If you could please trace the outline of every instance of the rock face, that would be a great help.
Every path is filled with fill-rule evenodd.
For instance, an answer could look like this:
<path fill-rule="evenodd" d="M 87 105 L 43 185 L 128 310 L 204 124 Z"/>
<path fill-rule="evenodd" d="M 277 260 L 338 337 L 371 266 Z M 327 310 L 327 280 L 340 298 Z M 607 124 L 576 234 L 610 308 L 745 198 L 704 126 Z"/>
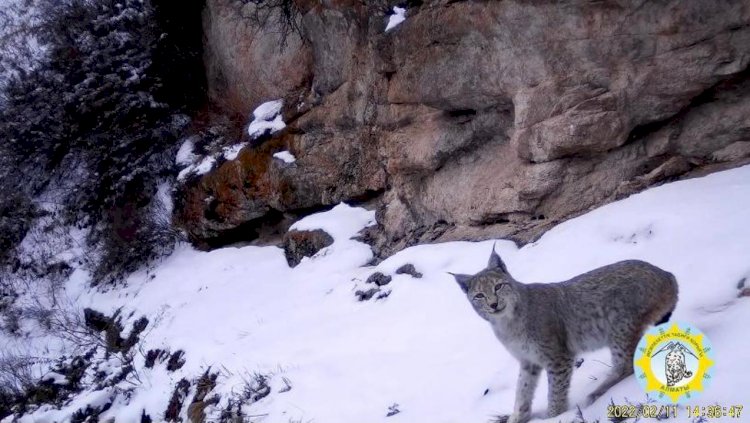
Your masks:
<path fill-rule="evenodd" d="M 390 4 L 385 1 L 297 2 L 301 35 L 274 51 L 273 23 L 250 28 L 237 1 L 209 0 L 205 18 L 209 69 L 223 78 L 209 78 L 215 99 L 240 98 L 248 113 L 260 102 L 283 97 L 287 130 L 276 138 L 249 150 L 184 188 L 188 206 L 178 211 L 178 221 L 196 241 L 221 238 L 228 231 L 266 224 L 281 215 L 293 216 L 340 202 L 377 198 L 377 243 L 383 255 L 416 242 L 507 236 L 526 242 L 559 221 L 662 181 L 750 162 L 750 3 L 741 0 L 660 2 L 629 1 L 425 1 L 407 8 L 407 20 L 387 33 L 383 32 Z M 287 148 L 299 159 L 291 166 L 276 162 L 270 155 Z M 253 77 L 273 68 L 272 77 Z"/>
<path fill-rule="evenodd" d="M 229 0 L 212 0 L 205 3 L 204 24 L 206 68 L 210 94 L 230 111 L 246 115 L 264 99 L 282 97 L 288 94 L 305 88 L 311 76 L 310 67 L 312 58 L 311 51 L 296 32 L 286 34 L 278 29 L 280 9 L 258 9 L 252 2 Z M 258 30 L 262 23 L 265 30 Z"/>

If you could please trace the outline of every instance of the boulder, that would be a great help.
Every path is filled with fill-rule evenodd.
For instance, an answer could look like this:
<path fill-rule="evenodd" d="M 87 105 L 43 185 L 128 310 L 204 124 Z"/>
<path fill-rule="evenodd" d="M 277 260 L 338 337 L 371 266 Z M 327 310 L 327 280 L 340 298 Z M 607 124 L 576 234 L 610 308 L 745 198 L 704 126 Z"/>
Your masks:
<path fill-rule="evenodd" d="M 367 301 L 371 299 L 372 299 L 374 295 L 382 292 L 379 288 L 370 288 L 366 290 L 357 290 L 355 293 L 356 298 L 357 296 L 358 301 Z"/>
<path fill-rule="evenodd" d="M 419 272 L 418 272 L 414 266 L 414 265 L 407 263 L 398 268 L 395 273 L 398 274 L 406 274 L 411 276 L 415 278 L 422 278 L 423 275 Z"/>
<path fill-rule="evenodd" d="M 379 287 L 386 285 L 390 283 L 393 277 L 384 274 L 380 272 L 376 272 L 369 276 L 366 282 L 369 283 L 373 283 Z"/>
<path fill-rule="evenodd" d="M 320 250 L 332 244 L 334 240 L 329 234 L 322 230 L 318 229 L 311 231 L 303 231 L 291 230 L 284 236 L 283 245 L 285 256 L 290 267 L 296 267 L 304 257 L 312 257 Z"/>

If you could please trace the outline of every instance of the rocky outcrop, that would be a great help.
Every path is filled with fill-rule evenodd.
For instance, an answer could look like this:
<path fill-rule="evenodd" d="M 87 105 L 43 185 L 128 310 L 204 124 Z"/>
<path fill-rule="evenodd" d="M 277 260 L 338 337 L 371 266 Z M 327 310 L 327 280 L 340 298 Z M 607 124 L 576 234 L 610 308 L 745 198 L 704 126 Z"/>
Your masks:
<path fill-rule="evenodd" d="M 419 241 L 483 238 L 502 235 L 526 242 L 561 220 L 662 181 L 748 162 L 750 155 L 750 4 L 742 0 L 711 2 L 696 0 L 676 2 L 618 1 L 506 1 L 500 2 L 428 1 L 408 7 L 406 22 L 384 33 L 388 2 L 297 2 L 301 34 L 275 53 L 269 53 L 271 27 L 257 26 L 253 31 L 229 29 L 249 24 L 231 1 L 209 0 L 205 20 L 211 70 L 218 75 L 235 75 L 236 82 L 223 84 L 213 77 L 212 94 L 217 98 L 241 98 L 247 110 L 269 99 L 285 98 L 286 132 L 245 152 L 185 188 L 187 202 L 179 220 L 195 240 L 222 240 L 239 228 L 257 228 L 283 216 L 290 218 L 339 202 L 378 198 L 376 242 L 383 254 Z M 281 149 L 290 149 L 299 160 L 288 166 L 270 157 Z M 269 67 L 288 75 L 276 81 L 251 77 Z"/>

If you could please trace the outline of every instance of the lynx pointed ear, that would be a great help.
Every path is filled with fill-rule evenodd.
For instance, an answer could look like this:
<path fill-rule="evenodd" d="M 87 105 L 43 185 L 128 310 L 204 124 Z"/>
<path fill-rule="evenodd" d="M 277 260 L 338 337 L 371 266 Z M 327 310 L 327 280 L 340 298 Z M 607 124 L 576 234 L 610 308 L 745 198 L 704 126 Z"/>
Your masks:
<path fill-rule="evenodd" d="M 487 269 L 499 269 L 507 273 L 507 269 L 504 263 L 500 257 L 495 250 L 495 244 L 493 244 L 493 248 L 488 262 Z"/>
<path fill-rule="evenodd" d="M 459 285 L 464 293 L 467 293 L 469 289 L 469 282 L 472 277 L 471 275 L 457 274 L 453 274 L 455 273 L 447 272 L 454 277 L 456 281 Z"/>

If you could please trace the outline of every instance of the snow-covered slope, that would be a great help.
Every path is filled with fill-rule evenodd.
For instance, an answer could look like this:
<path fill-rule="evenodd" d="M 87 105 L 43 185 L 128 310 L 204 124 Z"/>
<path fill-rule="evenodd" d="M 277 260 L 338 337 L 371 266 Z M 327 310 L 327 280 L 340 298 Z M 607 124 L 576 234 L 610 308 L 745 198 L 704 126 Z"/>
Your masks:
<path fill-rule="evenodd" d="M 222 403 L 207 410 L 215 415 L 255 372 L 268 376 L 271 394 L 244 408 L 251 421 L 266 422 L 481 422 L 512 410 L 518 366 L 478 316 L 447 272 L 472 273 L 484 267 L 494 242 L 459 242 L 415 246 L 393 256 L 374 267 L 366 266 L 373 256 L 368 246 L 348 238 L 374 221 L 374 213 L 340 204 L 331 211 L 308 217 L 294 225 L 299 229 L 324 228 L 336 241 L 295 268 L 288 268 L 281 248 L 252 246 L 200 252 L 184 245 L 151 272 L 132 275 L 126 287 L 103 293 L 85 291 L 86 274 L 77 270 L 69 283 L 69 292 L 79 303 L 108 313 L 122 306 L 136 318 L 145 314 L 152 321 L 144 334 L 142 350 L 164 348 L 185 350 L 186 366 L 171 374 L 161 366 L 143 369 L 143 357 L 135 358 L 141 383 L 128 402 L 121 396 L 105 415 L 124 422 L 139 421 L 143 409 L 157 422 L 162 417 L 175 383 L 183 377 L 193 378 L 209 368 L 220 374 L 214 392 L 222 395 Z M 516 279 L 526 282 L 549 282 L 563 280 L 599 266 L 629 258 L 644 259 L 677 275 L 681 295 L 673 319 L 690 322 L 705 332 L 714 345 L 716 361 L 712 386 L 692 405 L 750 405 L 745 387 L 750 371 L 750 342 L 744 324 L 750 320 L 750 298 L 737 299 L 737 283 L 750 275 L 750 166 L 698 178 L 664 185 L 598 209 L 556 227 L 534 243 L 518 249 L 509 241 L 497 241 L 498 250 Z M 591 353 L 574 373 L 570 407 L 582 401 L 607 371 L 608 352 Z M 646 399 L 634 377 L 629 377 L 581 413 L 588 419 L 606 421 L 605 410 L 611 400 L 618 404 Z M 369 288 L 364 280 L 376 270 L 393 276 L 387 298 L 358 302 L 354 291 Z M 74 410 L 40 410 L 23 421 L 50 421 Z M 537 415 L 546 411 L 546 380 L 541 379 L 532 410 Z M 412 263 L 423 278 L 393 274 L 404 263 Z M 571 421 L 573 411 L 549 421 Z M 681 408 L 678 421 L 689 421 Z M 102 394 L 83 393 L 79 400 Z"/>

